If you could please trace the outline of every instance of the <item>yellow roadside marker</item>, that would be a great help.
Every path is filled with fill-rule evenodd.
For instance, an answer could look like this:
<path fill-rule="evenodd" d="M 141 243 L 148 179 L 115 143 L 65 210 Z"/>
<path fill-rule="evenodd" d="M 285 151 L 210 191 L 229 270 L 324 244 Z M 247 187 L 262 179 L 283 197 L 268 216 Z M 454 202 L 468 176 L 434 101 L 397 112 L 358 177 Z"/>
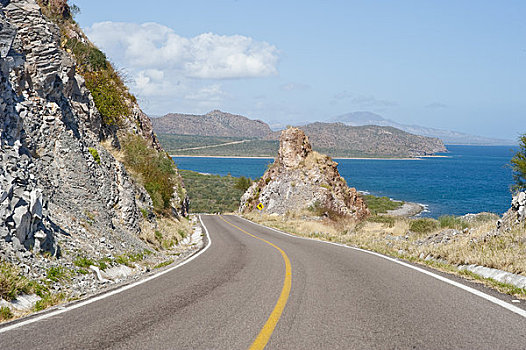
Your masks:
<path fill-rule="evenodd" d="M 270 338 L 277 324 L 286 305 L 291 290 L 292 282 L 291 264 L 289 258 L 283 250 L 274 244 L 264 239 L 254 235 L 231 223 L 220 216 L 222 220 L 246 234 L 247 234 L 272 246 L 280 252 L 285 263 L 285 277 L 282 290 L 279 298 L 272 312 L 258 335 L 249 348 L 249 350 L 257 350 L 264 349 Z"/>
<path fill-rule="evenodd" d="M 264 207 L 265 206 L 261 203 L 260 202 L 257 206 L 257 210 L 258 209 L 261 211 Z"/>

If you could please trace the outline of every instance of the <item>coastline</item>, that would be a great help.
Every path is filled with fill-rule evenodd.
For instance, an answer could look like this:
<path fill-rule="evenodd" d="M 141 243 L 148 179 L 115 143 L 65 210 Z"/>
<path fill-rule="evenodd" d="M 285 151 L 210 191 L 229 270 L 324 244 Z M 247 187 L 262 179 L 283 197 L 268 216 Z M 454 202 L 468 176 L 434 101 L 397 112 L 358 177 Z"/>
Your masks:
<path fill-rule="evenodd" d="M 257 159 L 274 159 L 274 157 L 268 156 L 218 156 L 198 155 L 174 155 L 170 154 L 168 155 L 172 158 L 179 158 L 177 157 L 184 158 L 182 157 L 189 158 L 224 158 L 229 159 L 227 158 L 240 159 L 252 159 L 250 158 Z"/>
<path fill-rule="evenodd" d="M 385 213 L 377 214 L 380 215 L 384 215 L 404 217 L 414 217 L 420 214 L 426 210 L 425 206 L 421 204 L 412 202 L 404 202 L 404 204 L 400 208 L 388 211 Z"/>
<path fill-rule="evenodd" d="M 450 156 L 434 155 L 428 156 L 409 157 L 397 158 L 384 158 L 380 157 L 376 158 L 370 157 L 330 157 L 334 160 L 399 160 L 423 160 L 423 158 L 450 158 Z M 275 157 L 269 156 L 228 156 L 206 155 L 177 155 L 169 154 L 170 157 L 175 158 L 179 157 L 182 158 L 222 158 L 229 159 L 227 158 L 236 159 L 275 159 Z"/>

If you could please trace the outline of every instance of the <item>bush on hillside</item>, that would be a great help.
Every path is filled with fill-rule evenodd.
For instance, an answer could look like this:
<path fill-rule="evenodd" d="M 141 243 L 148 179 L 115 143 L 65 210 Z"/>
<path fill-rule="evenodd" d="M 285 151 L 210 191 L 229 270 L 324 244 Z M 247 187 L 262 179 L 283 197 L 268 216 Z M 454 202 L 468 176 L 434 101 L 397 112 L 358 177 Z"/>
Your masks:
<path fill-rule="evenodd" d="M 513 190 L 518 191 L 522 191 L 526 190 L 526 134 L 525 134 L 519 138 L 519 145 L 520 149 L 511 160 L 511 165 L 513 172 L 513 176 L 515 181 L 515 185 L 513 186 Z"/>
<path fill-rule="evenodd" d="M 127 167 L 140 176 L 144 187 L 152 199 L 154 208 L 158 213 L 171 208 L 171 200 L 178 182 L 177 174 L 173 160 L 164 153 L 160 153 L 150 147 L 145 139 L 137 135 L 128 135 L 122 142 L 124 154 L 124 162 Z"/>
<path fill-rule="evenodd" d="M 438 220 L 441 228 L 448 228 L 453 229 L 462 230 L 469 227 L 469 225 L 466 221 L 462 220 L 462 218 L 451 215 L 446 215 L 438 217 Z"/>
<path fill-rule="evenodd" d="M 416 219 L 411 221 L 409 228 L 409 230 L 418 233 L 429 233 L 438 229 L 439 227 L 439 222 L 436 220 L 428 218 L 419 218 L 421 219 Z"/>
<path fill-rule="evenodd" d="M 86 83 L 86 87 L 91 91 L 95 104 L 101 115 L 104 123 L 107 125 L 119 125 L 121 122 L 123 117 L 131 114 L 131 109 L 127 104 L 125 98 L 127 94 L 127 90 L 123 84 L 117 72 L 110 70 L 101 70 L 103 71 L 89 72 L 84 75 Z"/>
<path fill-rule="evenodd" d="M 240 177 L 236 179 L 234 187 L 244 192 L 251 186 L 252 182 L 252 180 L 243 176 Z"/>
<path fill-rule="evenodd" d="M 73 17 L 81 11 L 76 5 L 72 5 L 68 4 L 68 0 L 36 0 L 42 9 L 43 13 L 49 18 L 55 22 L 60 22 L 69 21 L 73 20 Z"/>
<path fill-rule="evenodd" d="M 82 42 L 75 38 L 65 39 L 65 48 L 71 50 L 71 53 L 75 56 L 77 64 L 81 71 L 95 71 L 104 70 L 109 68 L 109 62 L 108 62 L 105 54 L 97 48 L 93 46 L 86 42 Z"/>

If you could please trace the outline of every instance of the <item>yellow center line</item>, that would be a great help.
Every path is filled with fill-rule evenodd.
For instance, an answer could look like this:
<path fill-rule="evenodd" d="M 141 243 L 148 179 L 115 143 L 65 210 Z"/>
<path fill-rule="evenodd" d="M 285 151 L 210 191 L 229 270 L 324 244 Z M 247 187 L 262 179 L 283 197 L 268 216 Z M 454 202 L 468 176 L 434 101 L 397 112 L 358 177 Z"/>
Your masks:
<path fill-rule="evenodd" d="M 251 236 L 268 244 L 278 250 L 282 255 L 285 265 L 285 277 L 282 290 L 279 298 L 272 312 L 263 327 L 254 341 L 248 350 L 264 349 L 270 338 L 280 318 L 288 300 L 290 293 L 292 283 L 291 264 L 289 259 L 285 252 L 278 246 L 264 239 L 250 233 L 224 219 L 221 215 L 220 217 L 222 220 L 246 234 Z"/>

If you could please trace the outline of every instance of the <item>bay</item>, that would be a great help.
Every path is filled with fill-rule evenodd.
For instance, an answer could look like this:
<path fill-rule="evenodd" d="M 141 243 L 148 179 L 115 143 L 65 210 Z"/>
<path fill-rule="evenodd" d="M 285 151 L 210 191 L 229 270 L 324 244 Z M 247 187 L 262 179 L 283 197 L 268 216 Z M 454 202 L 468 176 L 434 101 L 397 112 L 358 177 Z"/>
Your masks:
<path fill-rule="evenodd" d="M 338 168 L 340 173 L 351 187 L 379 196 L 385 196 L 396 199 L 424 204 L 427 210 L 421 216 L 438 217 L 442 215 L 461 215 L 486 211 L 501 214 L 509 208 L 511 200 L 510 187 L 513 183 L 512 172 L 508 165 L 510 160 L 518 149 L 510 146 L 460 146 L 448 145 L 448 151 L 442 157 L 424 158 L 420 160 L 351 159 L 334 159 L 339 163 Z M 205 173 L 248 177 L 255 179 L 261 176 L 273 159 L 269 158 L 227 158 L 197 157 L 173 157 L 179 168 Z"/>

